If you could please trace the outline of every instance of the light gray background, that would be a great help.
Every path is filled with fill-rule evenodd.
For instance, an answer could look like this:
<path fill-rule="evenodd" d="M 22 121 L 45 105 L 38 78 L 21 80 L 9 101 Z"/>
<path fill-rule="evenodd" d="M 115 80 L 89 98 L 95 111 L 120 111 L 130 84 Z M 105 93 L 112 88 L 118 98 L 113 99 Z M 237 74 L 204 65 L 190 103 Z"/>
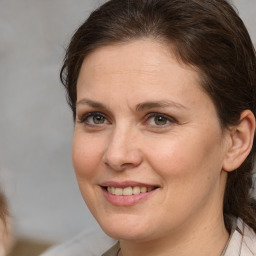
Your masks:
<path fill-rule="evenodd" d="M 74 235 L 83 229 L 88 229 L 96 225 L 81 198 L 72 169 L 71 156 L 71 147 L 73 126 L 71 112 L 68 108 L 65 99 L 64 91 L 59 82 L 59 72 L 65 48 L 75 28 L 87 17 L 88 13 L 104 1 L 82 0 L 0 0 L 0 106 L 1 110 L 0 119 L 0 175 L 1 185 L 8 196 L 14 221 L 15 232 L 18 236 L 49 241 L 62 241 Z M 256 39 L 256 0 L 236 0 L 235 3 L 255 43 Z"/>

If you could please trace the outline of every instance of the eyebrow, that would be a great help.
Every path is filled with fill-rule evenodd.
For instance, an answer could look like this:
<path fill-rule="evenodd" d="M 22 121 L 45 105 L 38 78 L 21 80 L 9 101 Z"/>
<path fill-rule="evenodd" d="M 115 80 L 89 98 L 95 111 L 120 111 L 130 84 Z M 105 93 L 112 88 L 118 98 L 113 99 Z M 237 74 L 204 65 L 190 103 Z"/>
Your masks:
<path fill-rule="evenodd" d="M 76 108 L 79 105 L 88 105 L 94 108 L 103 109 L 101 110 L 106 110 L 107 108 L 104 104 L 94 101 L 87 99 L 83 99 L 81 100 L 76 103 Z"/>
<path fill-rule="evenodd" d="M 141 103 L 136 106 L 136 111 L 140 111 L 147 110 L 154 108 L 159 108 L 172 107 L 180 109 L 186 109 L 188 108 L 179 103 L 172 101 L 169 100 L 165 101 L 157 101 L 147 102 Z"/>
<path fill-rule="evenodd" d="M 159 108 L 172 107 L 180 109 L 186 109 L 188 108 L 179 103 L 172 101 L 169 100 L 165 101 L 153 101 L 140 103 L 136 105 L 136 111 L 139 112 L 144 110 L 148 110 L 154 108 Z M 101 110 L 106 110 L 108 109 L 104 104 L 94 101 L 87 99 L 82 99 L 76 103 L 76 106 L 81 105 L 88 105 L 94 108 L 103 109 Z"/>

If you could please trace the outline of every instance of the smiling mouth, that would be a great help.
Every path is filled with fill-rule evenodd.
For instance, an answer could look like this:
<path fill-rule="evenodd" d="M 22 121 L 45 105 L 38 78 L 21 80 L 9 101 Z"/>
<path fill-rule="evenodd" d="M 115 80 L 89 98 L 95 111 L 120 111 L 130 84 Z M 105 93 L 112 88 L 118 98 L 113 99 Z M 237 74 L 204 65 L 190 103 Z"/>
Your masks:
<path fill-rule="evenodd" d="M 106 186 L 108 187 L 104 187 L 110 194 L 118 196 L 125 196 L 138 195 L 142 193 L 152 192 L 150 191 L 157 189 L 157 187 L 151 187 L 139 186 L 135 186 L 131 187 L 131 186 L 123 188 L 118 187 Z"/>

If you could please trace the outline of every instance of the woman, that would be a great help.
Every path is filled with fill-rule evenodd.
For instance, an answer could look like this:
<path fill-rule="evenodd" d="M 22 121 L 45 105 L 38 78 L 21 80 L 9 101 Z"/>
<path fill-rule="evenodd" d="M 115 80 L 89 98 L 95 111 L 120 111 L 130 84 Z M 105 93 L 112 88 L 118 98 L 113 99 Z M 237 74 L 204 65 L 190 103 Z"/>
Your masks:
<path fill-rule="evenodd" d="M 73 114 L 75 123 L 73 146 L 73 164 L 82 195 L 88 207 L 106 234 L 120 241 L 105 254 L 109 256 L 148 255 L 206 255 L 210 256 L 229 255 L 256 255 L 256 215 L 255 202 L 249 195 L 255 150 L 256 76 L 256 60 L 254 48 L 244 24 L 227 1 L 220 0 L 110 0 L 93 13 L 74 35 L 67 50 L 61 76 Z"/>

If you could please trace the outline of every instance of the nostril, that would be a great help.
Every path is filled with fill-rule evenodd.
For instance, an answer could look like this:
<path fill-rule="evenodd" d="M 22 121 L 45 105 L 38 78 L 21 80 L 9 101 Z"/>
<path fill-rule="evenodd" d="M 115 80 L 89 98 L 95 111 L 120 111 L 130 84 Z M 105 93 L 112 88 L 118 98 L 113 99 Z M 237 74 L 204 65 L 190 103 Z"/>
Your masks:
<path fill-rule="evenodd" d="M 137 149 L 135 145 L 126 141 L 121 142 L 123 141 L 119 137 L 119 139 L 118 143 L 116 140 L 109 144 L 105 152 L 104 151 L 103 160 L 104 164 L 113 170 L 120 171 L 124 170 L 125 169 L 137 167 L 142 161 L 142 157 L 141 152 Z"/>
<path fill-rule="evenodd" d="M 121 171 L 131 168 L 137 167 L 139 165 L 136 163 L 128 162 L 128 161 L 126 162 L 122 161 L 124 162 L 119 161 L 107 160 L 109 161 L 104 161 L 104 164 L 109 168 L 115 171 Z"/>

